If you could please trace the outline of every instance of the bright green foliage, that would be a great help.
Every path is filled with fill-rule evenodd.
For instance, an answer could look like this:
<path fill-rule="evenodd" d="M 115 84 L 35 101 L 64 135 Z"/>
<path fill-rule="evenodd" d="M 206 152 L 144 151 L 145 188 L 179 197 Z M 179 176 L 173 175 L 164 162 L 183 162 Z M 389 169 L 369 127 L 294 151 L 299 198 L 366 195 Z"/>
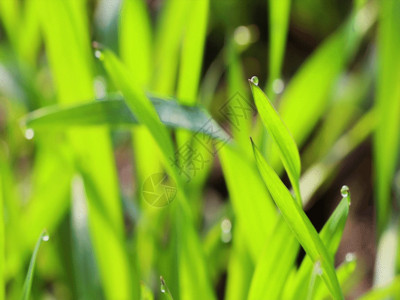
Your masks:
<path fill-rule="evenodd" d="M 375 156 L 377 175 L 375 179 L 377 187 L 376 192 L 377 215 L 379 232 L 382 233 L 389 221 L 392 200 L 391 193 L 391 187 L 394 175 L 399 158 L 400 136 L 399 138 L 400 120 L 400 88 L 399 84 L 400 78 L 400 59 L 398 51 L 400 44 L 400 37 L 398 33 L 400 29 L 400 5 L 399 1 L 386 0 L 380 2 L 380 7 L 378 33 L 378 60 L 376 100 L 377 117 L 379 121 L 376 131 L 374 143 Z"/>
<path fill-rule="evenodd" d="M 172 300 L 344 299 L 355 293 L 363 293 L 362 299 L 398 299 L 400 283 L 399 227 L 398 202 L 400 194 L 399 148 L 400 140 L 400 5 L 398 0 L 355 0 L 340 6 L 334 1 L 262 0 L 251 1 L 169 0 L 156 1 L 134 0 L 0 0 L 0 299 Z M 361 208 L 369 212 L 373 207 L 377 213 L 377 255 L 373 257 L 343 252 L 352 236 Z M 376 260 L 372 291 L 358 291 L 357 283 L 373 281 L 364 271 L 371 267 Z M 346 186 L 334 196 L 330 193 L 347 182 L 351 187 L 354 204 L 350 209 L 350 195 Z M 373 175 L 363 171 L 372 163 L 368 149 L 373 143 Z M 366 205 L 368 191 L 374 188 L 375 206 Z M 321 206 L 325 207 L 317 219 L 314 213 Z M 305 250 L 304 259 L 299 259 L 300 247 Z M 308 218 L 306 213 L 318 201 Z"/>
<path fill-rule="evenodd" d="M 260 152 L 253 143 L 253 145 L 255 158 L 261 175 L 273 199 L 277 205 L 286 221 L 299 242 L 313 261 L 313 263 L 320 263 L 322 270 L 322 276 L 332 295 L 337 299 L 342 299 L 343 297 L 333 265 L 333 261 L 324 245 L 313 226 L 298 203 L 294 200 L 290 193 L 284 185 L 277 175 L 265 160 Z"/>
<path fill-rule="evenodd" d="M 297 201 L 301 203 L 301 199 L 299 185 L 299 181 L 301 169 L 300 158 L 296 144 L 287 128 L 280 118 L 280 117 L 266 96 L 258 86 L 251 80 L 249 80 L 254 99 L 261 118 L 265 127 L 266 127 L 269 133 L 278 147 L 281 160 L 289 177 L 294 190 Z"/>
<path fill-rule="evenodd" d="M 267 91 L 271 90 L 272 85 L 275 80 L 280 79 L 281 75 L 281 71 L 283 60 L 285 53 L 286 40 L 290 17 L 290 12 L 291 0 L 284 0 L 280 1 L 268 0 L 269 14 L 269 25 L 270 29 L 269 38 L 270 42 L 269 65 L 269 83 L 267 87 Z"/>
<path fill-rule="evenodd" d="M 24 284 L 21 298 L 22 300 L 26 300 L 30 299 L 31 290 L 36 261 L 37 256 L 40 246 L 43 241 L 48 241 L 49 237 L 46 231 L 43 231 L 40 235 L 36 243 L 29 265 Z"/>

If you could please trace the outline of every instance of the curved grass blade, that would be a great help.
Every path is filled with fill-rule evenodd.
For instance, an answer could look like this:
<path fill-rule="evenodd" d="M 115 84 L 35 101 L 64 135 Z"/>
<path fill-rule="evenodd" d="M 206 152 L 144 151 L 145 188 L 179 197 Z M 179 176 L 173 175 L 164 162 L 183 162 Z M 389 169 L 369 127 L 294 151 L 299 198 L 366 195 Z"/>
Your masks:
<path fill-rule="evenodd" d="M 46 231 L 44 230 L 39 237 L 39 238 L 36 243 L 30 262 L 28 270 L 24 284 L 23 291 L 21 299 L 24 300 L 29 300 L 33 277 L 36 262 L 36 258 L 41 244 L 44 241 L 48 241 L 49 237 Z"/>
<path fill-rule="evenodd" d="M 139 120 L 136 118 L 135 114 L 131 112 L 123 97 L 114 95 L 98 101 L 90 102 L 68 107 L 63 107 L 55 106 L 43 108 L 35 111 L 27 115 L 22 122 L 24 126 L 34 129 L 48 128 L 65 129 L 70 127 L 87 126 L 99 126 L 103 125 L 114 126 L 133 126 L 139 124 Z M 217 139 L 225 141 L 229 138 L 223 129 L 217 124 L 203 107 L 199 106 L 195 106 L 191 107 L 182 105 L 173 100 L 166 100 L 150 96 L 149 97 L 162 123 L 168 127 L 173 128 L 180 128 L 187 129 L 193 132 L 201 132 Z M 212 122 L 212 127 L 216 130 L 210 131 L 204 126 L 207 122 Z"/>
<path fill-rule="evenodd" d="M 279 150 L 280 157 L 291 182 L 298 203 L 301 203 L 301 198 L 299 184 L 301 166 L 299 153 L 295 142 L 291 134 L 275 109 L 265 94 L 253 80 L 249 80 L 254 99 L 256 105 L 264 125 L 272 137 Z"/>
<path fill-rule="evenodd" d="M 254 154 L 260 173 L 272 197 L 295 236 L 314 263 L 320 262 L 322 270 L 322 277 L 332 295 L 336 299 L 344 299 L 339 284 L 333 265 L 333 261 L 314 227 L 298 203 L 293 198 L 291 194 L 271 167 L 267 163 L 258 149 L 252 141 Z"/>

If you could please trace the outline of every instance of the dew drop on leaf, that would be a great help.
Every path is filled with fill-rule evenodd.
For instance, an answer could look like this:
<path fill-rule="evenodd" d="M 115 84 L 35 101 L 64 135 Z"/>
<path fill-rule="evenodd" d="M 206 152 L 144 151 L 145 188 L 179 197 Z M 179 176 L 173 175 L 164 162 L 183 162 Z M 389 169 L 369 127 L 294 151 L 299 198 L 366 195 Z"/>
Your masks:
<path fill-rule="evenodd" d="M 98 50 L 95 50 L 94 54 L 96 58 L 100 60 L 101 62 L 104 58 L 102 51 Z"/>
<path fill-rule="evenodd" d="M 46 242 L 49 241 L 50 238 L 48 234 L 47 235 L 47 231 L 42 237 L 42 241 Z"/>
<path fill-rule="evenodd" d="M 257 76 L 252 76 L 254 77 L 250 77 L 252 78 L 250 79 L 252 83 L 256 85 L 257 87 L 259 83 L 259 80 Z"/>
<path fill-rule="evenodd" d="M 27 129 L 26 129 L 24 134 L 26 139 L 30 140 L 33 139 L 34 135 L 35 134 L 33 129 L 29 128 Z"/>
<path fill-rule="evenodd" d="M 341 192 L 342 197 L 347 197 L 349 194 L 349 187 L 346 185 L 344 185 L 343 187 L 342 185 Z"/>

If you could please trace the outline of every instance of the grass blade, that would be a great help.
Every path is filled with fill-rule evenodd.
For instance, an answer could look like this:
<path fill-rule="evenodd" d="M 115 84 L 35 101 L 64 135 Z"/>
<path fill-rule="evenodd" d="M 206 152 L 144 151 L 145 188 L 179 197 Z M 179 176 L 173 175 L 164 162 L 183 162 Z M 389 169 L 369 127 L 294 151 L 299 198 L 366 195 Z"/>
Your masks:
<path fill-rule="evenodd" d="M 205 299 L 215 299 L 214 293 L 210 285 L 207 272 L 201 245 L 194 227 L 191 211 L 182 178 L 176 169 L 169 163 L 168 159 L 175 158 L 174 148 L 168 131 L 161 122 L 154 107 L 146 96 L 144 92 L 132 78 L 132 75 L 124 67 L 115 55 L 110 50 L 105 50 L 101 55 L 105 68 L 116 86 L 121 90 L 130 109 L 137 117 L 140 123 L 146 126 L 160 150 L 165 163 L 164 165 L 167 170 L 169 175 L 174 179 L 177 184 L 178 194 L 178 205 L 175 212 L 176 220 L 175 226 L 179 236 L 178 245 L 180 291 L 181 299 L 192 299 L 201 295 Z"/>
<path fill-rule="evenodd" d="M 340 73 L 353 56 L 358 47 L 363 36 L 373 23 L 375 19 L 375 8 L 370 6 L 366 6 L 352 13 L 347 21 L 315 51 L 309 59 L 302 65 L 300 69 L 292 79 L 281 98 L 281 105 L 279 111 L 282 117 L 298 145 L 302 145 L 305 140 L 317 122 L 325 111 L 328 102 L 326 101 Z M 364 19 L 368 21 L 362 26 L 358 27 L 354 25 L 356 19 Z M 307 109 L 303 109 L 306 104 Z M 302 110 L 301 114 L 297 113 Z"/>
<path fill-rule="evenodd" d="M 289 226 L 291 228 L 297 239 L 312 260 L 314 264 L 318 262 L 321 264 L 322 272 L 322 277 L 331 293 L 335 299 L 343 299 L 343 297 L 333 265 L 333 261 L 315 229 L 301 207 L 293 198 L 291 194 L 287 189 L 278 176 L 265 160 L 260 152 L 254 144 L 253 145 L 254 155 L 261 175 L 271 195 Z"/>
<path fill-rule="evenodd" d="M 244 234 L 239 228 L 235 228 L 233 232 L 233 236 L 232 241 L 233 245 L 229 257 L 229 261 L 227 269 L 227 280 L 225 294 L 225 299 L 234 300 L 239 300 L 246 299 L 250 286 L 251 281 L 251 277 L 254 271 L 254 267 L 252 259 L 249 251 L 246 246 L 246 239 Z"/>
<path fill-rule="evenodd" d="M 298 253 L 299 245 L 291 230 L 281 217 L 278 221 L 275 230 L 271 236 L 266 242 L 261 255 L 257 263 L 256 268 L 251 283 L 248 300 L 267 299 L 280 299 L 283 287 L 294 265 L 297 254 Z"/>
<path fill-rule="evenodd" d="M 113 158 L 112 146 L 107 131 L 103 128 L 81 128 L 77 130 L 68 130 L 66 135 L 74 157 L 78 161 L 84 161 L 83 166 L 77 166 L 87 173 L 84 183 L 91 182 L 93 191 L 89 194 L 89 189 L 86 189 L 88 193 L 88 205 L 90 213 L 90 232 L 105 294 L 107 299 L 118 299 L 138 298 L 139 292 L 139 279 L 133 277 L 134 272 L 131 268 L 124 239 L 124 225 L 117 181 L 117 176 Z M 50 64 L 59 103 L 70 103 L 94 98 L 93 77 L 92 71 L 93 59 L 90 47 L 88 19 L 86 1 L 65 1 L 56 0 L 47 2 L 40 1 L 41 25 L 44 36 L 46 53 Z M 98 212 L 98 206 L 105 207 L 102 212 Z M 79 73 L 79 81 L 75 75 Z M 91 195 L 96 195 L 95 199 Z"/>
<path fill-rule="evenodd" d="M 4 300 L 5 298 L 5 282 L 4 278 L 5 270 L 5 230 L 4 214 L 3 210 L 4 206 L 3 199 L 3 175 L 1 171 L 0 173 L 0 300 Z"/>
<path fill-rule="evenodd" d="M 269 8 L 269 78 L 267 88 L 268 91 L 272 91 L 272 85 L 275 80 L 280 78 L 281 74 L 281 69 L 285 51 L 286 39 L 288 26 L 290 18 L 290 12 L 291 0 L 280 0 L 282 1 L 268 0 Z"/>
<path fill-rule="evenodd" d="M 360 296 L 359 300 L 375 300 L 388 299 L 390 297 L 397 297 L 400 293 L 400 276 L 396 276 L 393 281 L 384 287 L 378 288 L 376 288 L 368 292 L 361 297 Z"/>
<path fill-rule="evenodd" d="M 301 170 L 300 156 L 295 142 L 289 131 L 263 91 L 258 86 L 258 82 L 253 82 L 253 80 L 249 80 L 254 99 L 261 118 L 265 126 L 279 149 L 280 157 L 288 175 L 294 191 L 295 192 L 296 200 L 301 204 L 301 198 L 299 184 L 299 179 Z"/>
<path fill-rule="evenodd" d="M 332 261 L 338 248 L 349 212 L 350 198 L 349 192 L 341 201 L 324 226 L 319 234 L 321 239 L 326 247 L 332 259 Z M 309 256 L 306 256 L 295 276 L 291 289 L 290 299 L 305 299 L 308 291 L 304 288 L 304 284 L 308 281 L 313 270 L 314 265 L 311 261 Z"/>
<path fill-rule="evenodd" d="M 337 275 L 339 282 L 344 294 L 346 294 L 349 289 L 355 284 L 356 284 L 358 279 L 357 272 L 357 261 L 353 254 L 349 253 L 347 256 L 346 261 L 341 264 L 336 270 Z M 315 291 L 313 299 L 328 299 L 330 295 L 329 291 L 325 285 L 317 284 L 315 288 Z M 317 279 L 317 283 L 321 282 Z M 300 298 L 295 298 L 298 299 Z"/>
<path fill-rule="evenodd" d="M 246 157 L 243 153 L 236 148 L 227 145 L 220 150 L 219 155 L 226 182 L 229 190 L 230 198 L 238 224 L 242 229 L 246 242 L 246 246 L 251 254 L 253 261 L 257 261 L 264 246 L 264 240 L 269 236 L 273 229 L 277 219 L 277 212 L 260 177 L 257 173 L 256 167 Z M 241 181 L 236 179 L 241 177 Z M 251 200 L 251 205 L 248 204 Z"/>
<path fill-rule="evenodd" d="M 45 129 L 49 128 L 61 130 L 73 127 L 86 126 L 132 126 L 140 124 L 138 119 L 130 110 L 123 98 L 119 96 L 110 96 L 103 100 L 90 102 L 67 107 L 56 106 L 43 108 L 35 111 L 27 115 L 23 122 L 26 127 L 34 129 Z M 223 141 L 227 140 L 228 136 L 222 128 L 217 124 L 203 107 L 199 106 L 192 107 L 181 105 L 172 99 L 168 101 L 159 98 L 148 96 L 155 109 L 161 122 L 166 126 L 170 128 L 183 128 L 195 132 L 200 132 Z M 211 121 L 214 131 L 207 130 L 203 125 Z"/>
<path fill-rule="evenodd" d="M 174 87 L 176 79 L 176 74 L 178 69 L 179 55 L 179 51 L 182 38 L 188 19 L 187 20 L 191 6 L 193 2 L 189 1 L 172 0 L 164 1 L 164 5 L 160 19 L 160 21 L 157 25 L 154 45 L 154 72 L 152 76 L 151 87 L 154 90 L 164 95 L 172 95 L 174 91 Z"/>
<path fill-rule="evenodd" d="M 147 126 L 166 158 L 170 157 L 174 157 L 174 148 L 168 132 L 161 122 L 154 107 L 148 99 L 142 89 L 138 84 L 136 80 L 128 80 L 128 78 L 132 78 L 131 72 L 128 72 L 126 69 L 114 54 L 109 50 L 104 50 L 101 55 L 101 59 L 107 72 L 113 81 L 123 94 L 128 107 L 135 115 L 140 123 Z"/>
<path fill-rule="evenodd" d="M 24 284 L 21 300 L 28 300 L 30 299 L 30 295 L 32 283 L 34 272 L 36 262 L 36 258 L 41 244 L 44 241 L 48 241 L 49 237 L 46 231 L 43 231 L 39 237 L 39 238 L 36 243 L 30 262 L 29 267 Z"/>
<path fill-rule="evenodd" d="M 188 13 L 188 22 L 184 34 L 181 58 L 179 76 L 178 89 L 177 94 L 179 99 L 185 104 L 192 105 L 196 103 L 197 94 L 201 71 L 203 55 L 203 50 L 205 41 L 207 25 L 209 0 L 193 1 L 192 6 Z"/>
<path fill-rule="evenodd" d="M 89 233 L 88 222 L 88 211 L 86 195 L 84 184 L 82 178 L 78 176 L 73 178 L 72 185 L 71 226 L 73 252 L 72 253 L 75 283 L 77 288 L 79 299 L 85 299 L 85 300 L 102 298 L 100 287 L 101 287 L 100 280 Z"/>
<path fill-rule="evenodd" d="M 119 47 L 122 59 L 131 70 L 136 72 L 140 84 L 147 85 L 150 79 L 151 73 L 151 56 L 152 52 L 151 41 L 152 34 L 149 17 L 146 8 L 146 4 L 144 0 L 124 0 L 121 9 L 119 31 Z"/>
<path fill-rule="evenodd" d="M 378 54 L 378 62 L 376 98 L 376 103 L 378 122 L 374 138 L 374 156 L 376 168 L 376 198 L 378 229 L 379 236 L 388 224 L 391 208 L 391 188 L 397 163 L 399 162 L 399 156 L 400 138 L 398 133 L 400 128 L 400 85 L 398 84 L 400 80 L 400 59 L 398 53 L 400 46 L 400 37 L 398 33 L 400 29 L 400 2 L 395 0 L 386 0 L 380 2 L 380 13 L 378 31 L 378 44 L 377 48 Z"/>

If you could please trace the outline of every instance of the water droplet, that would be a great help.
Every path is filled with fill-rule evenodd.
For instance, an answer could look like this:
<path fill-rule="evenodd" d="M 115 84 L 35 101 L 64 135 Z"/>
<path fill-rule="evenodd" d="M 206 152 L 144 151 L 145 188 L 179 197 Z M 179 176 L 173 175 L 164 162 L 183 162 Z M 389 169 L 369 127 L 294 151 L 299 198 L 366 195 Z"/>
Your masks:
<path fill-rule="evenodd" d="M 104 58 L 104 56 L 101 50 L 95 50 L 94 54 L 96 58 L 100 60 L 101 62 Z"/>
<path fill-rule="evenodd" d="M 26 139 L 30 140 L 33 139 L 34 135 L 35 134 L 33 129 L 29 128 L 25 130 L 25 134 L 24 134 Z"/>
<path fill-rule="evenodd" d="M 167 293 L 167 287 L 164 279 L 161 275 L 160 277 L 160 283 L 161 283 L 160 285 L 160 289 L 162 293 Z"/>
<path fill-rule="evenodd" d="M 341 193 L 342 197 L 348 197 L 349 195 L 349 187 L 347 185 L 343 185 L 341 189 Z"/>
<path fill-rule="evenodd" d="M 252 76 L 254 77 L 250 77 L 252 78 L 250 79 L 252 83 L 256 85 L 257 87 L 259 83 L 259 80 L 257 76 Z"/>
<path fill-rule="evenodd" d="M 317 261 L 314 266 L 315 273 L 320 276 L 321 275 L 323 274 L 323 271 L 321 266 L 321 262 L 319 261 Z"/>
<path fill-rule="evenodd" d="M 275 94 L 279 94 L 283 92 L 284 88 L 284 83 L 282 79 L 275 79 L 272 84 L 272 88 Z"/>
<path fill-rule="evenodd" d="M 226 218 L 221 222 L 221 228 L 222 232 L 227 233 L 229 233 L 231 231 L 232 225 L 230 220 Z"/>
<path fill-rule="evenodd" d="M 50 238 L 47 232 L 45 232 L 42 237 L 42 241 L 46 242 L 49 241 Z"/>
<path fill-rule="evenodd" d="M 356 255 L 355 254 L 350 252 L 351 253 L 347 253 L 345 257 L 345 261 L 348 262 L 354 261 L 356 259 Z"/>

